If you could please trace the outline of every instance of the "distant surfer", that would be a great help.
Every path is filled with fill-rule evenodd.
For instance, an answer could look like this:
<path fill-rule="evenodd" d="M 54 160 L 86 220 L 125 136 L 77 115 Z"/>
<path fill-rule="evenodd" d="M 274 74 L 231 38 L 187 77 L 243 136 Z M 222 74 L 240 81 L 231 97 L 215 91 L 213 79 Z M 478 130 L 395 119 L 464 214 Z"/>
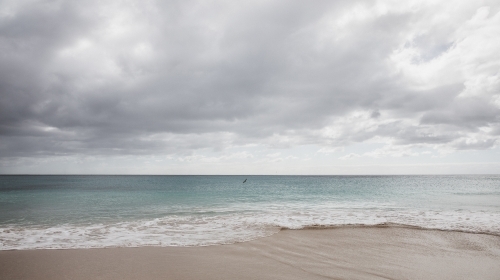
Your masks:
<path fill-rule="evenodd" d="M 246 179 L 242 182 L 244 183 L 248 180 Z"/>

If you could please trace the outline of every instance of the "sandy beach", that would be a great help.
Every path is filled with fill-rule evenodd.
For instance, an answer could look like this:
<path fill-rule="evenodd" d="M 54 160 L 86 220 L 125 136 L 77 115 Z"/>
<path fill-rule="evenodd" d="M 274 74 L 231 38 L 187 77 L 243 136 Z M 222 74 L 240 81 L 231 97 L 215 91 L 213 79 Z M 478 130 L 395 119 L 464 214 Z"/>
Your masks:
<path fill-rule="evenodd" d="M 272 236 L 248 242 L 235 244 L 203 247 L 162 247 L 48 250 L 0 251 L 0 279 L 500 279 L 500 237 L 491 235 L 421 229 L 393 226 L 379 226 L 377 227 L 344 227 L 329 229 L 283 230 Z"/>

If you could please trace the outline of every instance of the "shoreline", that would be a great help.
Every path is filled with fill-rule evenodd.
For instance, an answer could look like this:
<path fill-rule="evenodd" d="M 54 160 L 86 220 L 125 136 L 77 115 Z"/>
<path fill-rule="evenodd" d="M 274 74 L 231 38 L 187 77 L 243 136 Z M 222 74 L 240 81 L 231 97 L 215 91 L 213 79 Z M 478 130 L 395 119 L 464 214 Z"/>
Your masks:
<path fill-rule="evenodd" d="M 245 242 L 224 245 L 183 247 L 152 247 L 69 249 L 48 249 L 0 251 L 0 279 L 6 279 L 323 279 L 327 278 L 342 279 L 375 279 L 379 278 L 414 279 L 500 279 L 500 236 L 482 233 L 470 233 L 418 228 L 399 225 L 385 224 L 372 226 L 344 226 L 332 228 L 312 228 L 297 230 L 284 229 L 273 235 Z"/>
<path fill-rule="evenodd" d="M 449 232 L 453 232 L 471 234 L 488 235 L 493 236 L 500 237 L 500 233 L 494 232 L 478 231 L 454 229 L 429 228 L 421 226 L 412 225 L 396 223 L 388 222 L 384 223 L 370 225 L 362 224 L 331 225 L 315 225 L 307 226 L 298 229 L 283 227 L 279 231 L 290 230 L 326 230 L 330 229 L 353 228 L 401 228 L 417 230 L 432 231 Z"/>
<path fill-rule="evenodd" d="M 30 248 L 18 248 L 0 249 L 0 252 L 5 251 L 21 251 L 44 250 L 76 250 L 99 249 L 137 248 L 149 248 L 153 247 L 164 248 L 179 248 L 202 247 L 206 247 L 228 245 L 250 242 L 263 238 L 267 238 L 284 231 L 320 230 L 351 229 L 378 228 L 398 228 L 407 229 L 428 231 L 449 232 L 464 233 L 468 234 L 485 235 L 500 237 L 500 232 L 494 231 L 480 231 L 456 229 L 436 228 L 432 228 L 415 225 L 404 224 L 391 222 L 383 222 L 385 223 L 373 224 L 351 224 L 329 225 L 325 225 L 315 224 L 298 228 L 283 227 L 275 226 L 273 231 L 267 235 L 262 235 L 244 240 L 229 242 L 213 243 L 194 245 L 173 245 L 155 244 L 133 245 L 129 244 L 125 246 L 102 245 L 70 247 L 52 247 Z M 0 242 L 2 237 L 0 234 Z M 139 238 L 135 240 L 141 240 Z"/>

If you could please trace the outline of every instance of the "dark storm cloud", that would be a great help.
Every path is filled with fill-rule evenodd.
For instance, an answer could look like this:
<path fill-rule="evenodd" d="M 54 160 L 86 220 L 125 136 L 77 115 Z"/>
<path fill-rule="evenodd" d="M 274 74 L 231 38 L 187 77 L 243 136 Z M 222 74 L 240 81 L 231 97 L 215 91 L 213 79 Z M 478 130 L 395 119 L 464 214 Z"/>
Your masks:
<path fill-rule="evenodd" d="M 389 59 L 399 50 L 412 47 L 421 51 L 419 63 L 431 61 L 458 48 L 452 37 L 459 25 L 473 16 L 476 10 L 467 11 L 456 21 L 435 29 L 432 24 L 411 39 L 415 26 L 424 25 L 430 10 L 395 9 L 377 13 L 371 1 L 319 1 L 312 5 L 299 1 L 245 2 L 152 1 L 121 3 L 58 1 L 40 1 L 27 5 L 5 2 L 0 20 L 0 115 L 0 157 L 24 157 L 78 154 L 135 154 L 178 153 L 201 148 L 222 149 L 229 145 L 257 144 L 275 146 L 272 137 L 278 135 L 292 139 L 294 144 L 343 145 L 365 141 L 377 136 L 392 138 L 396 144 L 449 144 L 457 149 L 492 147 L 496 141 L 493 132 L 486 132 L 481 139 L 468 146 L 461 137 L 470 132 L 477 133 L 479 127 L 499 127 L 499 107 L 491 102 L 489 94 L 459 98 L 465 87 L 462 79 L 420 88 L 412 85 L 404 74 L 395 70 Z M 318 132 L 349 116 L 354 112 L 366 112 L 366 122 L 372 122 L 370 129 L 356 128 L 362 122 L 353 122 L 350 128 L 339 128 L 336 136 L 325 136 Z"/>

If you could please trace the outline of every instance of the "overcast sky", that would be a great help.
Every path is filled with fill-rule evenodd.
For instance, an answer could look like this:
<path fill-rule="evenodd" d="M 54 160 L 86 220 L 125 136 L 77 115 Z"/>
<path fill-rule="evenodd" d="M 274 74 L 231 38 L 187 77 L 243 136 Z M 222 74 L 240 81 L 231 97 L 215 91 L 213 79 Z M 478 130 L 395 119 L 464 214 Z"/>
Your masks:
<path fill-rule="evenodd" d="M 395 174 L 436 173 L 500 173 L 500 1 L 154 1 L 142 0 L 108 1 L 46 1 L 0 0 L 0 173 L 109 174 Z"/>

